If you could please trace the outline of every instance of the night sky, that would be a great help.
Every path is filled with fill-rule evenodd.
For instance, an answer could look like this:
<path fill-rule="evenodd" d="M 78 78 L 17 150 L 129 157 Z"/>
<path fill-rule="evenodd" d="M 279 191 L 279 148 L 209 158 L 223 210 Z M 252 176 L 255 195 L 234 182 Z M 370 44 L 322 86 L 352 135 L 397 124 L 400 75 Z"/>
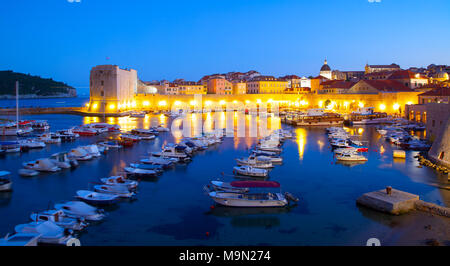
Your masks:
<path fill-rule="evenodd" d="M 53 78 L 78 88 L 80 94 L 88 92 L 89 72 L 93 66 L 101 64 L 113 64 L 138 70 L 138 77 L 144 81 L 181 78 L 198 81 L 205 74 L 255 70 L 267 75 L 295 74 L 301 76 L 317 75 L 325 57 L 332 69 L 347 70 L 363 70 L 364 64 L 385 64 L 398 63 L 402 68 L 450 63 L 450 3 L 446 0 L 382 0 L 378 3 L 365 0 L 268 1 L 264 0 L 195 1 L 103 0 L 82 0 L 78 3 L 65 0 L 2 0 L 0 4 L 0 70 L 10 70 Z"/>

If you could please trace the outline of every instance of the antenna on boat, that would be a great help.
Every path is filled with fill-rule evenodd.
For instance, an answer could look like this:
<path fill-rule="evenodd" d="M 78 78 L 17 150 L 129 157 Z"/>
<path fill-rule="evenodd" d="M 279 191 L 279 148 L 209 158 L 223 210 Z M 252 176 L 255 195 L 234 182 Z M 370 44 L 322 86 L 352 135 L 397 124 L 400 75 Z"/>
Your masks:
<path fill-rule="evenodd" d="M 18 132 L 19 129 L 19 108 L 18 104 L 19 90 L 19 81 L 16 81 L 15 85 L 16 93 L 16 127 L 18 133 L 19 131 Z"/>

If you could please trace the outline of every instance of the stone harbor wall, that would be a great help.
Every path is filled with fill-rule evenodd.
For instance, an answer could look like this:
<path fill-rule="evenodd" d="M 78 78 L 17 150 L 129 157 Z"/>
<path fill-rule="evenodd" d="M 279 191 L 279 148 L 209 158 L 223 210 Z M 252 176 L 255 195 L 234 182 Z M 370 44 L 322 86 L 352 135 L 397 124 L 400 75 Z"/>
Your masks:
<path fill-rule="evenodd" d="M 428 153 L 429 158 L 436 163 L 443 165 L 450 168 L 450 115 L 447 113 L 447 118 L 444 123 L 440 128 L 439 132 L 436 137 L 430 150 Z M 441 114 L 444 115 L 446 114 Z"/>

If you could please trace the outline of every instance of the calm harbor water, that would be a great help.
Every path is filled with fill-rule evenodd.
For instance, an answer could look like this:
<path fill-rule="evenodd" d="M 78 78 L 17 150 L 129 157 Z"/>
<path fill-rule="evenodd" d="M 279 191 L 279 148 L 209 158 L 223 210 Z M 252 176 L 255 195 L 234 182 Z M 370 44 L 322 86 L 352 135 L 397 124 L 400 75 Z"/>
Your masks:
<path fill-rule="evenodd" d="M 72 98 L 52 98 L 30 99 L 19 99 L 19 108 L 42 107 L 81 107 L 85 105 L 85 104 L 89 102 L 89 97 L 76 97 Z M 0 99 L 0 108 L 16 108 L 16 99 Z"/>
<path fill-rule="evenodd" d="M 365 192 L 381 189 L 388 185 L 419 195 L 424 200 L 450 207 L 450 192 L 434 186 L 445 179 L 431 169 L 417 168 L 418 162 L 413 158 L 416 152 L 407 152 L 407 160 L 392 160 L 392 145 L 383 140 L 373 126 L 348 128 L 352 134 L 359 135 L 361 140 L 369 141 L 368 163 L 356 165 L 339 164 L 334 160 L 324 128 L 293 128 L 296 137 L 285 142 L 283 154 L 284 163 L 270 172 L 270 179 L 280 182 L 284 191 L 289 191 L 301 199 L 295 207 L 277 209 L 255 209 L 216 207 L 211 210 L 212 200 L 203 192 L 203 186 L 213 179 L 221 177 L 221 172 L 225 172 L 224 180 L 234 180 L 231 176 L 235 158 L 246 156 L 249 150 L 256 142 L 256 138 L 225 138 L 223 143 L 195 155 L 191 163 L 177 166 L 165 172 L 157 179 L 141 181 L 136 200 L 120 202 L 116 207 L 106 208 L 108 217 L 100 223 L 89 227 L 79 237 L 83 245 L 364 245 L 369 237 L 378 237 L 383 243 L 396 229 L 392 217 L 356 206 L 355 199 Z M 152 141 L 143 141 L 131 148 L 116 151 L 112 150 L 100 158 L 81 163 L 78 168 L 53 174 L 43 174 L 33 178 L 21 178 L 17 173 L 23 162 L 47 157 L 56 152 L 85 144 L 93 143 L 105 137 L 81 137 L 76 142 L 49 145 L 44 149 L 0 157 L 0 169 L 13 172 L 14 192 L 0 195 L 0 236 L 13 231 L 16 224 L 28 222 L 30 213 L 34 211 L 43 210 L 57 202 L 71 200 L 77 190 L 89 188 L 101 178 L 121 173 L 123 167 L 142 158 L 150 151 L 158 151 L 164 143 L 177 141 L 170 133 L 161 133 L 157 139 Z M 85 123 L 102 122 L 102 118 L 94 118 L 66 115 L 28 115 L 21 119 L 44 119 L 49 121 L 52 131 Z M 145 118 L 106 118 L 106 122 L 121 125 L 122 129 L 145 128 L 163 123 L 170 125 L 169 119 L 164 116 L 152 116 Z"/>

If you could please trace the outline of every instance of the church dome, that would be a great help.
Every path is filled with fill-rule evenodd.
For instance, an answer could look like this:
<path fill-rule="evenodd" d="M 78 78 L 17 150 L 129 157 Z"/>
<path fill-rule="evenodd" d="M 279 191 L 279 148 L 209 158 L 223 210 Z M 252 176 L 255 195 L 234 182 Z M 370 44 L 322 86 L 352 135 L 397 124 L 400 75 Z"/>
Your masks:
<path fill-rule="evenodd" d="M 325 59 L 324 64 L 321 68 L 320 71 L 331 71 L 331 69 L 327 63 L 327 59 L 326 61 Z"/>

